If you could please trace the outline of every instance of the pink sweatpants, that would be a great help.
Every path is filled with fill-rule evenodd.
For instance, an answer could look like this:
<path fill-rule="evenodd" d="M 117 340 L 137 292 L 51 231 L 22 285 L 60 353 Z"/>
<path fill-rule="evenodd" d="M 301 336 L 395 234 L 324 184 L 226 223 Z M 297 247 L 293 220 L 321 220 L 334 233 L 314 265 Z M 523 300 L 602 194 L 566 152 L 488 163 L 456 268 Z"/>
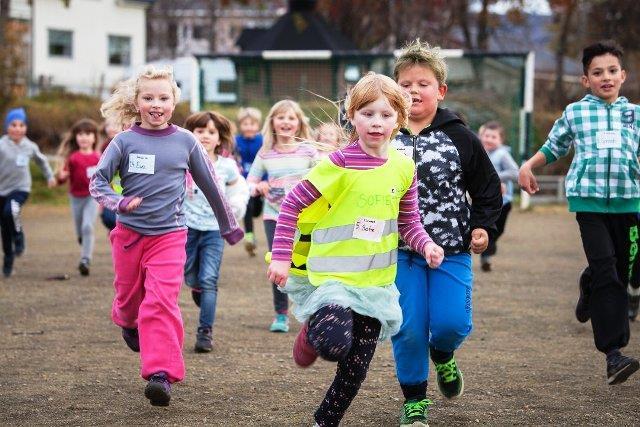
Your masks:
<path fill-rule="evenodd" d="M 155 236 L 144 236 L 118 223 L 110 235 L 115 276 L 114 282 L 115 294 L 112 309 L 112 319 L 116 325 L 127 328 L 138 328 L 140 341 L 141 375 L 146 380 L 153 374 L 163 371 L 167 373 L 170 382 L 182 381 L 185 371 L 182 349 L 184 338 L 183 324 L 178 304 L 178 298 L 182 282 L 185 257 L 186 229 Z"/>

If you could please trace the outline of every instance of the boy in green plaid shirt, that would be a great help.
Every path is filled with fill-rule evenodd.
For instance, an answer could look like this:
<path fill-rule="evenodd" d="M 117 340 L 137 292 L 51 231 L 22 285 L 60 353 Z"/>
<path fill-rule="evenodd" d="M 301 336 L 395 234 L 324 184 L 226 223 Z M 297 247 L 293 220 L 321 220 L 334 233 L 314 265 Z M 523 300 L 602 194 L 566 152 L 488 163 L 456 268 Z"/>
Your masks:
<path fill-rule="evenodd" d="M 588 264 L 579 278 L 580 295 L 576 308 L 576 317 L 581 322 L 591 321 L 596 348 L 607 355 L 607 384 L 621 384 L 640 367 L 638 360 L 621 354 L 620 349 L 628 344 L 630 333 L 627 313 L 628 299 L 626 287 L 638 248 L 638 224 L 637 215 L 640 205 L 640 164 L 638 160 L 640 135 L 640 107 L 618 95 L 626 76 L 621 64 L 623 52 L 614 42 L 606 41 L 587 46 L 583 52 L 583 71 L 582 84 L 592 91 L 581 100 L 567 106 L 562 115 L 555 123 L 543 147 L 520 168 L 519 183 L 531 195 L 539 189 L 531 169 L 550 163 L 567 154 L 572 145 L 575 152 L 571 166 L 566 178 L 566 192 L 570 211 L 575 212 Z"/>

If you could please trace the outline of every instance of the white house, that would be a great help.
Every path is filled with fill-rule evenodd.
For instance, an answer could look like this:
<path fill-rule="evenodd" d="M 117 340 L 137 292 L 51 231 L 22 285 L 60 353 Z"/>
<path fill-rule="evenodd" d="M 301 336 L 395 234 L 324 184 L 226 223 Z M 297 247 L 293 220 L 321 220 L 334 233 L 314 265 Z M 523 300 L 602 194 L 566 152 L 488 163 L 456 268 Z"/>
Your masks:
<path fill-rule="evenodd" d="M 32 49 L 31 68 L 32 81 L 37 85 L 61 86 L 72 92 L 78 92 L 105 96 L 117 82 L 129 76 L 146 62 L 146 9 L 154 0 L 31 0 Z"/>

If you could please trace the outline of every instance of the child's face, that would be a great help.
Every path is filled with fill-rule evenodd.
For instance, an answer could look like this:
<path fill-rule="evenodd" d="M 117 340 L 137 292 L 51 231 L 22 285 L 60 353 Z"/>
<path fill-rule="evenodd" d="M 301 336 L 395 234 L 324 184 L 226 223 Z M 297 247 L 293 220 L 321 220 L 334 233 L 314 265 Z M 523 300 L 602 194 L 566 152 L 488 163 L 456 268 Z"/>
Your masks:
<path fill-rule="evenodd" d="M 336 128 L 332 126 L 322 126 L 319 130 L 318 134 L 318 138 L 319 142 L 337 147 L 339 146 L 339 136 L 338 132 Z"/>
<path fill-rule="evenodd" d="M 613 55 L 608 53 L 593 58 L 588 69 L 587 75 L 582 77 L 583 86 L 591 90 L 592 94 L 600 98 L 609 103 L 613 102 L 618 98 L 621 87 L 626 78 L 626 73 L 621 67 L 619 59 Z"/>
<path fill-rule="evenodd" d="M 206 127 L 199 127 L 194 129 L 193 132 L 194 134 L 203 146 L 208 153 L 212 153 L 219 144 L 220 146 L 220 138 L 219 133 L 213 121 L 209 120 Z"/>
<path fill-rule="evenodd" d="M 361 142 L 367 147 L 375 150 L 388 143 L 393 132 L 397 127 L 398 114 L 393 108 L 386 97 L 380 96 L 377 100 L 366 105 L 355 111 L 354 117 L 351 121 Z"/>
<path fill-rule="evenodd" d="M 141 118 L 141 127 L 149 129 L 164 129 L 170 119 L 175 108 L 175 102 L 171 85 L 167 79 L 143 79 L 140 83 L 138 95 L 136 99 L 135 104 L 139 111 Z"/>
<path fill-rule="evenodd" d="M 112 139 L 116 136 L 119 131 L 117 127 L 112 123 L 108 120 L 105 124 L 105 133 L 107 137 L 107 138 Z"/>
<path fill-rule="evenodd" d="M 276 139 L 281 138 L 289 139 L 295 137 L 299 131 L 300 121 L 295 112 L 291 109 L 287 109 L 275 114 L 272 119 L 272 124 L 276 135 Z"/>
<path fill-rule="evenodd" d="M 82 150 L 92 149 L 96 141 L 96 135 L 92 132 L 85 132 L 83 131 L 76 134 L 76 140 L 78 147 Z"/>
<path fill-rule="evenodd" d="M 7 133 L 9 137 L 12 141 L 17 142 L 21 141 L 26 134 L 27 128 L 26 123 L 21 120 L 13 120 L 9 125 L 7 129 Z"/>
<path fill-rule="evenodd" d="M 398 74 L 398 84 L 411 96 L 412 102 L 409 117 L 410 122 L 421 122 L 426 121 L 428 125 L 435 115 L 439 102 L 443 100 L 447 91 L 447 85 L 440 85 L 434 73 L 429 67 L 421 65 L 414 65 L 403 69 Z"/>
<path fill-rule="evenodd" d="M 480 134 L 480 139 L 482 144 L 486 151 L 492 151 L 500 147 L 503 143 L 500 132 L 499 130 L 491 129 L 484 129 Z"/>
<path fill-rule="evenodd" d="M 251 139 L 257 135 L 259 131 L 259 122 L 252 118 L 248 117 L 239 122 L 239 129 L 241 134 L 244 138 Z"/>

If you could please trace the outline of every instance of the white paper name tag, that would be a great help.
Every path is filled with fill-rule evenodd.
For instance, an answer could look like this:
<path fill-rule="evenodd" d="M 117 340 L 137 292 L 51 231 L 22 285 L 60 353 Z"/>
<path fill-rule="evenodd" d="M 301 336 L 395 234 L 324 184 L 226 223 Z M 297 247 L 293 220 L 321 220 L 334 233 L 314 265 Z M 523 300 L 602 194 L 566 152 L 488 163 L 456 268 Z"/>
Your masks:
<path fill-rule="evenodd" d="M 353 238 L 370 241 L 376 242 L 380 242 L 381 240 L 384 229 L 384 221 L 370 218 L 360 217 L 356 222 L 354 228 L 353 234 Z"/>
<path fill-rule="evenodd" d="M 93 167 L 88 167 L 86 170 L 86 174 L 87 178 L 91 178 L 95 173 L 97 168 L 96 166 L 91 166 Z"/>
<path fill-rule="evenodd" d="M 155 173 L 155 155 L 137 154 L 129 154 L 129 165 L 128 172 L 132 173 L 153 174 Z"/>
<path fill-rule="evenodd" d="M 621 148 L 622 142 L 621 135 L 620 131 L 599 131 L 596 135 L 597 148 L 600 149 Z"/>
<path fill-rule="evenodd" d="M 16 158 L 16 165 L 20 167 L 23 167 L 28 165 L 29 161 L 29 159 L 27 155 L 23 154 L 18 154 Z"/>

